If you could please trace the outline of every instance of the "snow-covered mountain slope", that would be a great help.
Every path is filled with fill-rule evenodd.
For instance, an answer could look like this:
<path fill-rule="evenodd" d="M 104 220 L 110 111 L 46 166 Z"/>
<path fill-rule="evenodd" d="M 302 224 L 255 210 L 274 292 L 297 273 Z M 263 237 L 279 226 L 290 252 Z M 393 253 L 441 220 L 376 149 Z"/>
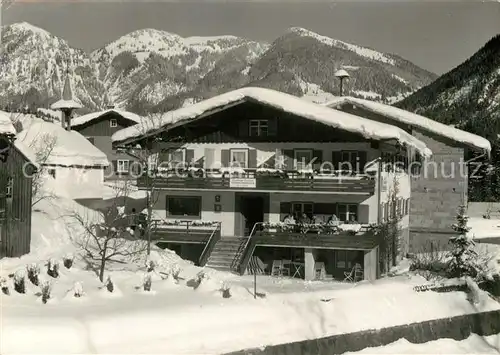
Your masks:
<path fill-rule="evenodd" d="M 88 56 L 84 51 L 70 47 L 68 43 L 44 30 L 27 23 L 17 23 L 3 28 L 3 57 L 0 63 L 0 103 L 3 107 L 11 105 L 17 107 L 21 104 L 25 106 L 45 106 L 60 99 L 65 73 L 68 67 L 75 73 L 71 78 L 75 93 L 82 103 L 91 110 L 102 105 L 102 96 L 104 88 L 96 78 Z"/>
<path fill-rule="evenodd" d="M 345 87 L 351 95 L 389 101 L 391 97 L 404 97 L 434 79 L 434 75 L 399 57 L 323 36 L 295 26 L 270 44 L 233 36 L 201 37 L 182 37 L 176 34 L 152 29 L 136 30 L 89 54 L 71 47 L 66 41 L 28 23 L 20 23 L 4 27 L 4 54 L 0 69 L 0 107 L 18 108 L 28 106 L 35 112 L 38 107 L 46 107 L 60 98 L 60 92 L 68 65 L 74 73 L 72 80 L 75 93 L 87 111 L 103 110 L 108 104 L 141 114 L 153 110 L 166 111 L 231 90 L 250 85 L 267 87 L 300 96 L 312 101 L 324 101 L 337 92 L 338 81 L 333 74 L 341 67 L 349 71 L 351 78 Z"/>
<path fill-rule="evenodd" d="M 107 89 L 110 99 L 116 103 L 134 105 L 128 102 L 131 97 L 136 105 L 157 105 L 165 96 L 170 96 L 193 89 L 197 81 L 214 68 L 216 63 L 230 51 L 241 48 L 246 52 L 246 60 L 259 57 L 267 48 L 267 44 L 250 41 L 246 39 L 233 36 L 201 37 L 191 37 L 185 38 L 168 32 L 151 29 L 145 29 L 132 32 L 124 36 L 91 54 L 91 58 L 97 67 L 99 74 L 99 79 L 103 81 Z"/>
<path fill-rule="evenodd" d="M 338 69 L 345 68 L 351 76 L 345 87 L 349 95 L 383 101 L 392 102 L 394 97 L 403 97 L 434 80 L 436 76 L 395 55 L 379 52 L 373 49 L 359 46 L 323 36 L 302 28 L 293 27 L 273 42 L 268 49 L 252 63 L 241 60 L 232 60 L 223 66 L 217 65 L 199 81 L 195 89 L 180 96 L 168 97 L 158 107 L 159 111 L 177 107 L 187 100 L 197 100 L 215 95 L 222 92 L 248 85 L 267 87 L 299 96 L 304 96 L 308 101 L 322 102 L 332 95 L 338 95 L 338 80 L 334 75 Z"/>

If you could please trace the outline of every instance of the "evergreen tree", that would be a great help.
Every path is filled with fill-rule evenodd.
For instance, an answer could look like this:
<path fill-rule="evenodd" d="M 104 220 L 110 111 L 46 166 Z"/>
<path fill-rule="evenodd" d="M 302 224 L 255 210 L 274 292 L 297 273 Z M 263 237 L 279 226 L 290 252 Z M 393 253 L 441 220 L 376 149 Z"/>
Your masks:
<path fill-rule="evenodd" d="M 470 229 L 467 225 L 468 217 L 466 214 L 466 206 L 460 205 L 456 223 L 452 225 L 453 230 L 457 233 L 457 236 L 451 237 L 449 241 L 452 246 L 452 250 L 450 251 L 449 272 L 451 277 L 457 277 L 466 276 L 477 277 L 477 270 L 476 261 L 477 254 L 474 250 L 475 243 L 467 234 Z"/>

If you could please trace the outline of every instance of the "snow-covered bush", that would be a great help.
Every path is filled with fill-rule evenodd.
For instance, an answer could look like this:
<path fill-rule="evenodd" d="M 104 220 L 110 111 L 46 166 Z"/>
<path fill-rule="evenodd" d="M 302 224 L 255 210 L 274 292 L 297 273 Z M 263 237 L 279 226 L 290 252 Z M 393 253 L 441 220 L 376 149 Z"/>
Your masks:
<path fill-rule="evenodd" d="M 51 294 L 52 286 L 50 282 L 51 281 L 43 281 L 40 286 L 41 291 L 42 295 L 42 303 L 46 304 L 49 299 L 51 298 Z"/>
<path fill-rule="evenodd" d="M 146 273 L 143 279 L 143 287 L 144 291 L 151 291 L 152 287 L 152 279 L 150 274 L 148 273 L 147 275 Z"/>
<path fill-rule="evenodd" d="M 203 269 L 202 271 L 198 272 L 195 279 L 197 287 L 205 280 L 209 277 Z"/>
<path fill-rule="evenodd" d="M 74 297 L 78 298 L 83 296 L 84 294 L 83 287 L 81 283 L 76 281 L 73 287 L 73 293 Z"/>
<path fill-rule="evenodd" d="M 224 283 L 221 288 L 222 296 L 224 298 L 230 298 L 232 296 L 230 290 L 230 286 Z"/>
<path fill-rule="evenodd" d="M 35 263 L 34 263 L 27 265 L 28 280 L 29 279 L 33 285 L 38 286 L 39 286 L 39 278 L 40 270 L 39 266 Z"/>
<path fill-rule="evenodd" d="M 55 259 L 51 259 L 48 261 L 47 268 L 47 274 L 52 277 L 54 278 L 58 278 L 59 276 L 59 264 Z"/>
<path fill-rule="evenodd" d="M 483 292 L 476 283 L 476 282 L 473 281 L 471 277 L 467 276 L 465 279 L 469 293 L 468 291 L 468 299 L 472 304 L 477 305 L 481 303 Z"/>
<path fill-rule="evenodd" d="M 449 241 L 452 245 L 452 249 L 449 254 L 450 261 L 449 259 L 448 269 L 450 277 L 460 277 L 465 276 L 476 277 L 478 273 L 478 267 L 476 259 L 477 255 L 476 251 L 474 250 L 475 244 L 471 237 L 467 235 L 470 229 L 467 225 L 468 217 L 466 214 L 466 206 L 463 205 L 459 207 L 459 211 L 457 215 L 457 223 L 453 224 L 452 228 L 459 235 L 451 237 Z"/>
<path fill-rule="evenodd" d="M 68 269 L 70 269 L 72 266 L 74 261 L 74 257 L 73 254 L 70 253 L 63 257 L 63 265 Z"/>
<path fill-rule="evenodd" d="M 14 278 L 14 288 L 16 292 L 24 294 L 25 292 L 26 294 L 25 276 L 25 274 L 24 270 L 19 270 L 15 273 Z"/>
<path fill-rule="evenodd" d="M 0 286 L 2 293 L 6 295 L 10 295 L 10 291 L 7 283 L 7 279 L 3 277 L 0 277 Z"/>
<path fill-rule="evenodd" d="M 114 285 L 110 277 L 111 276 L 108 276 L 105 282 L 105 286 L 107 290 L 111 293 L 114 291 Z"/>

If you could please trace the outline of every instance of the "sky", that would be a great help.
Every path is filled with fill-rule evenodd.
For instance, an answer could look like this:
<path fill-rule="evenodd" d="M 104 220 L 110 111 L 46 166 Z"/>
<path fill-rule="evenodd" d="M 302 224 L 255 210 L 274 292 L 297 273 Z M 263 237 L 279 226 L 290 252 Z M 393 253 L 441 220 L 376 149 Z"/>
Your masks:
<path fill-rule="evenodd" d="M 115 1 L 82 1 L 78 0 L 56 1 L 18 0 L 3 12 L 3 24 L 25 21 L 40 27 L 66 40 L 73 46 L 89 51 L 101 47 L 123 35 L 138 29 L 151 28 L 163 30 L 183 36 L 207 36 L 231 34 L 261 41 L 273 41 L 289 28 L 297 25 L 329 37 L 399 55 L 423 68 L 438 74 L 442 74 L 454 68 L 473 54 L 496 34 L 500 34 L 500 2 L 487 2 L 476 0 L 461 1 L 453 0 L 441 1 L 419 0 L 387 0 L 383 2 L 372 0 L 357 0 L 334 2 L 304 0 L 300 1 L 211 0 L 185 1 L 147 1 L 141 0 Z"/>

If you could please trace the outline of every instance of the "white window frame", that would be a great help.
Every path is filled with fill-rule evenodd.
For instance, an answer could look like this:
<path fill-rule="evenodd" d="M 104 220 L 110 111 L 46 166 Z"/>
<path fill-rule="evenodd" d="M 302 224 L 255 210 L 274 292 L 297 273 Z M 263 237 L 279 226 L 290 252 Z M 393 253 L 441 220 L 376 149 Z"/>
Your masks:
<path fill-rule="evenodd" d="M 346 217 L 344 222 L 344 220 L 340 220 L 345 223 L 350 221 L 351 213 L 349 212 L 350 206 L 355 206 L 356 212 L 354 214 L 356 218 L 355 219 L 359 224 L 359 215 L 358 217 L 359 211 L 359 205 L 351 203 L 339 203 L 337 206 L 337 214 L 339 219 L 341 219 L 340 206 L 346 206 Z"/>
<path fill-rule="evenodd" d="M 117 119 L 110 119 L 110 127 L 114 128 L 118 126 L 117 121 Z"/>
<path fill-rule="evenodd" d="M 118 160 L 117 161 L 117 173 L 128 173 L 130 170 L 130 160 L 124 159 L 120 159 Z M 125 170 L 122 165 L 122 167 L 120 167 L 120 163 L 125 164 L 126 161 L 126 168 Z"/>
<path fill-rule="evenodd" d="M 230 149 L 230 167 L 240 168 L 247 169 L 249 165 L 249 150 L 247 149 Z M 233 166 L 233 154 L 235 153 L 244 153 L 245 155 L 245 166 Z"/>
<path fill-rule="evenodd" d="M 314 157 L 314 153 L 312 149 L 295 149 L 294 152 L 294 165 L 295 169 L 306 169 L 308 166 L 312 161 Z M 310 156 L 311 158 L 307 164 L 306 166 L 300 167 L 298 163 L 299 163 L 298 159 L 297 158 L 297 153 L 303 153 L 305 152 L 310 153 Z"/>
<path fill-rule="evenodd" d="M 269 120 L 265 119 L 253 119 L 249 120 L 249 136 L 254 137 L 265 137 L 269 136 Z M 257 134 L 252 134 L 252 128 L 257 128 Z M 263 134 L 262 130 L 264 126 L 266 129 L 266 134 Z"/>

